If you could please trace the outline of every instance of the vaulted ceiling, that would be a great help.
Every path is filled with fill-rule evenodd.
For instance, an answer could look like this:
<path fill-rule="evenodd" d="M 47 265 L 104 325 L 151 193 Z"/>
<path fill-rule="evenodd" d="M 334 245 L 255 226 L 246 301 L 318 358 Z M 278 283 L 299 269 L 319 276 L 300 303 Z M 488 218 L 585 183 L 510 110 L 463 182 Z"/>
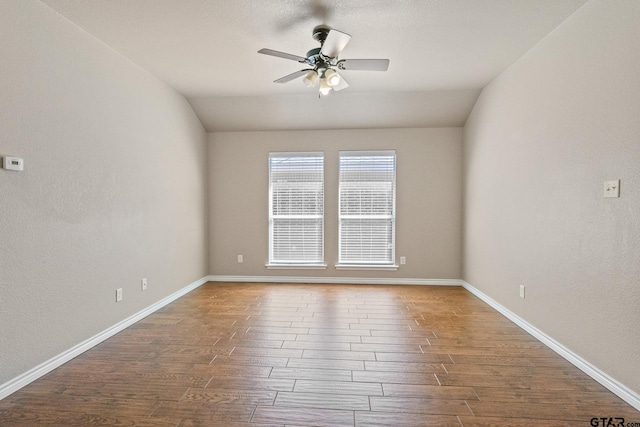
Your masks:
<path fill-rule="evenodd" d="M 588 0 L 40 0 L 50 7 L 185 96 L 208 131 L 224 131 L 462 126 L 483 87 L 518 59 Z M 353 36 L 339 58 L 389 58 L 390 64 L 388 72 L 362 71 L 342 71 L 351 87 L 319 98 L 317 89 L 306 88 L 300 79 L 280 85 L 272 81 L 305 67 L 294 61 L 257 54 L 258 49 L 268 48 L 302 56 L 319 45 L 312 37 L 312 29 L 319 24 L 325 24 Z"/>

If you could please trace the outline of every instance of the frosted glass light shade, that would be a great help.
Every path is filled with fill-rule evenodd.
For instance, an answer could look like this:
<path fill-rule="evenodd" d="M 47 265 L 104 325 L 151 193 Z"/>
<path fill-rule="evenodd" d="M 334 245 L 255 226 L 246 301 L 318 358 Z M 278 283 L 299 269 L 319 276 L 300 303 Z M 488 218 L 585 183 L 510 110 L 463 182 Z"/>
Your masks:
<path fill-rule="evenodd" d="M 319 90 L 322 95 L 327 95 L 332 89 L 330 85 L 328 84 L 327 79 L 323 77 L 320 81 L 320 86 Z"/>
<path fill-rule="evenodd" d="M 303 82 L 307 87 L 313 87 L 318 77 L 318 73 L 314 70 L 312 70 L 304 77 Z"/>
<path fill-rule="evenodd" d="M 332 69 L 328 69 L 325 73 L 325 77 L 327 80 L 328 85 L 333 87 L 334 86 L 339 84 L 340 82 L 340 76 L 336 71 Z"/>

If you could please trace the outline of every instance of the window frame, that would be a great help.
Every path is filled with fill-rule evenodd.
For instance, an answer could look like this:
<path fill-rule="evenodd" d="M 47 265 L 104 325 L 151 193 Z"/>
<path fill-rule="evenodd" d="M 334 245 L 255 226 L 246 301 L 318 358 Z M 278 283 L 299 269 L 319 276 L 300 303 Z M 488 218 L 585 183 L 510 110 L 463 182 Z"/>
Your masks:
<path fill-rule="evenodd" d="M 338 172 L 338 261 L 335 267 L 339 270 L 379 270 L 383 269 L 390 270 L 397 270 L 398 266 L 396 263 L 396 233 L 397 213 L 396 209 L 397 185 L 397 154 L 395 150 L 359 150 L 355 151 L 339 151 Z M 391 232 L 390 241 L 390 252 L 389 256 L 385 261 L 359 260 L 343 259 L 343 220 L 347 220 L 347 216 L 358 216 L 356 215 L 346 215 L 342 213 L 342 208 L 343 188 L 344 182 L 342 173 L 344 157 L 374 157 L 377 156 L 393 156 L 393 174 L 391 190 L 392 191 L 391 204 L 391 214 L 383 215 L 369 215 L 363 216 L 361 214 L 359 219 L 390 219 Z"/>
<path fill-rule="evenodd" d="M 325 243 L 325 211 L 324 207 L 325 203 L 325 157 L 324 152 L 318 151 L 311 151 L 307 152 L 270 152 L 268 159 L 268 225 L 269 233 L 268 262 L 265 266 L 269 269 L 322 269 L 326 268 L 324 247 Z M 280 215 L 274 213 L 274 202 L 272 172 L 273 167 L 272 164 L 273 159 L 280 159 L 311 158 L 318 157 L 321 165 L 321 205 L 320 214 L 316 213 L 312 215 L 306 214 L 297 215 L 293 214 L 281 215 L 285 218 L 278 218 Z M 319 259 L 310 261 L 306 260 L 282 259 L 275 259 L 275 253 L 274 222 L 278 219 L 289 219 L 294 220 L 297 216 L 300 219 L 320 219 L 319 251 L 320 255 Z M 308 182 L 303 180 L 298 182 Z"/>

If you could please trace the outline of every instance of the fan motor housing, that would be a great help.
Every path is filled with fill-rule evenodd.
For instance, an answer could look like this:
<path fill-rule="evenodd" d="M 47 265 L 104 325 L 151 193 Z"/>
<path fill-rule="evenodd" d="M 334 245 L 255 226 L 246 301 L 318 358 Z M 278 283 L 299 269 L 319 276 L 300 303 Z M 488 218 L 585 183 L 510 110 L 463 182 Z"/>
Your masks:
<path fill-rule="evenodd" d="M 330 58 L 328 58 L 321 54 L 321 48 L 315 48 L 308 51 L 306 57 L 307 55 L 307 63 L 312 66 L 313 66 L 316 71 L 322 71 L 336 65 L 332 63 Z"/>
<path fill-rule="evenodd" d="M 321 48 L 316 48 L 309 50 L 306 55 L 308 59 L 319 55 L 321 50 Z"/>

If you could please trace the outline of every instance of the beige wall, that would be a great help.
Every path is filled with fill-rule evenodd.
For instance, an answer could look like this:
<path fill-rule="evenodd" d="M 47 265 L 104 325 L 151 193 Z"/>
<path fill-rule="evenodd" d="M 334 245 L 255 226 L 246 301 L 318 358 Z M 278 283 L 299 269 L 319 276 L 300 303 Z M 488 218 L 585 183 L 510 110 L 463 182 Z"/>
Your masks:
<path fill-rule="evenodd" d="M 636 392 L 640 392 L 640 331 L 640 66 L 640 58 L 637 54 L 640 43 L 640 1 L 592 0 L 501 75 L 483 91 L 465 127 L 465 213 L 464 278 L 471 284 Z M 621 179 L 621 199 L 603 199 L 603 180 Z M 519 284 L 526 284 L 526 299 L 518 298 Z"/>
<path fill-rule="evenodd" d="M 2 0 L 0 8 L 0 156 L 15 155 L 25 158 L 25 172 L 0 172 L 0 385 L 207 275 L 206 183 L 206 134 L 185 99 L 36 0 Z M 124 289 L 124 301 L 115 303 L 115 289 Z M 141 292 L 140 278 L 148 277 L 149 290 Z"/>
<path fill-rule="evenodd" d="M 462 131 L 458 128 L 440 129 L 405 129 L 214 133 L 209 136 L 209 194 L 210 246 L 209 269 L 213 275 L 413 278 L 428 279 L 459 279 L 461 274 L 461 227 Z M 407 263 L 395 271 L 336 271 L 333 265 L 337 262 L 338 228 L 337 218 L 338 150 L 397 149 L 397 212 L 396 257 L 407 256 Z M 326 270 L 267 270 L 265 265 L 268 260 L 268 152 L 300 150 L 325 152 L 325 259 L 329 266 Z M 244 255 L 244 264 L 237 263 L 237 254 Z"/>

